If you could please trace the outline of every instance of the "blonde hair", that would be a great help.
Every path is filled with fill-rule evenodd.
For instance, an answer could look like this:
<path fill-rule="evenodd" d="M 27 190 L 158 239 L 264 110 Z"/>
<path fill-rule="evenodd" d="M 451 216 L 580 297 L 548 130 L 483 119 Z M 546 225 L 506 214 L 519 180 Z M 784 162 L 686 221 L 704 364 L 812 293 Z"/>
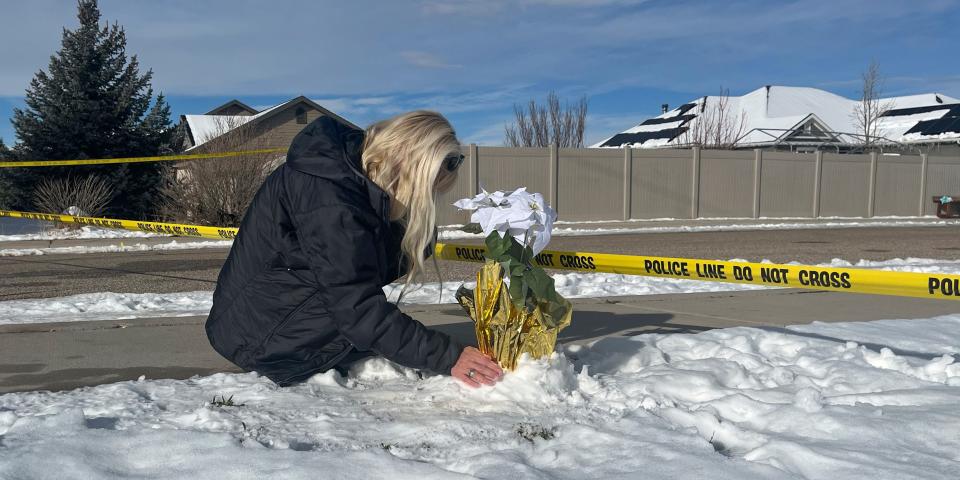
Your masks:
<path fill-rule="evenodd" d="M 455 133 L 449 122 L 439 113 L 428 111 L 413 111 L 373 124 L 367 129 L 362 152 L 362 163 L 367 176 L 391 196 L 391 220 L 401 222 L 405 227 L 405 233 L 401 243 L 401 250 L 408 260 L 407 286 L 424 271 L 424 253 L 432 247 L 436 230 L 436 209 L 437 195 L 450 189 L 456 180 L 456 172 L 449 172 L 444 166 L 444 161 L 448 156 L 459 154 L 460 146 Z"/>

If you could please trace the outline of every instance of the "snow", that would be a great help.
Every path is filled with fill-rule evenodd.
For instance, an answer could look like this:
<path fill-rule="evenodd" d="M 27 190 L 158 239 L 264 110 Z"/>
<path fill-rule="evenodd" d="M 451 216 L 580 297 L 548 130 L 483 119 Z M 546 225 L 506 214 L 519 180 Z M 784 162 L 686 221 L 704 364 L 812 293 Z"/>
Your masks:
<path fill-rule="evenodd" d="M 195 142 L 193 149 L 219 136 L 252 120 L 256 116 L 250 115 L 238 115 L 234 116 L 222 115 L 183 115 L 186 121 Z"/>
<path fill-rule="evenodd" d="M 152 293 L 142 294 L 102 292 L 42 299 L 13 300 L 0 302 L 0 324 L 22 324 L 103 320 L 207 315 L 212 305 L 212 291 L 195 291 L 172 293 Z"/>
<path fill-rule="evenodd" d="M 923 220 L 916 218 L 893 218 L 885 220 L 855 221 L 784 222 L 709 225 L 648 226 L 612 228 L 553 228 L 553 236 L 586 236 L 649 233 L 715 232 L 722 231 L 788 230 L 811 229 L 858 228 L 869 227 L 918 227 L 956 225 L 958 222 L 950 220 Z M 447 230 L 439 232 L 439 239 L 445 241 L 461 239 L 482 239 L 484 235 L 468 233 L 458 230 Z"/>
<path fill-rule="evenodd" d="M 56 247 L 38 248 L 0 249 L 0 257 L 11 256 L 27 256 L 57 254 L 77 254 L 155 251 L 184 250 L 206 248 L 229 248 L 232 244 L 232 240 L 180 242 L 174 240 L 168 243 L 156 244 L 143 244 L 139 243 L 128 245 L 121 244 L 117 245 L 89 246 Z"/>
<path fill-rule="evenodd" d="M 266 109 L 254 115 L 238 115 L 234 116 L 226 115 L 184 115 L 185 118 L 195 143 L 188 151 L 198 147 L 203 144 L 251 121 L 263 117 L 276 109 L 286 105 L 294 100 L 291 100 Z"/>
<path fill-rule="evenodd" d="M 195 291 L 193 292 L 136 294 L 103 292 L 41 299 L 11 300 L 0 302 L 0 324 L 27 324 L 53 322 L 67 322 L 207 315 L 212 305 L 212 291 Z M 768 288 L 763 286 L 603 273 L 588 274 L 578 273 L 554 273 L 556 291 L 567 298 L 585 298 L 753 290 Z M 946 260 L 909 258 L 883 261 L 871 261 L 863 260 L 853 263 L 837 259 L 821 266 L 876 269 L 930 273 L 960 274 L 960 260 Z M 442 284 L 432 283 L 411 286 L 402 299 L 402 304 L 456 304 L 455 293 L 462 283 L 450 281 Z M 383 288 L 388 300 L 397 302 L 404 288 L 404 284 L 392 284 Z M 467 282 L 468 288 L 474 288 L 475 282 Z"/>
<path fill-rule="evenodd" d="M 40 240 L 61 240 L 84 239 L 103 239 L 126 238 L 143 238 L 162 237 L 167 235 L 137 231 L 133 231 L 114 229 L 108 229 L 86 226 L 77 229 L 63 228 L 55 229 L 51 229 L 38 233 L 10 235 L 0 235 L 0 242 Z"/>
<path fill-rule="evenodd" d="M 908 130 L 915 126 L 918 122 L 938 119 L 944 116 L 953 106 L 949 104 L 942 109 L 910 115 L 885 116 L 877 118 L 877 132 L 879 136 L 888 137 L 892 137 L 898 135 L 902 136 Z M 908 136 L 903 138 L 910 138 Z"/>
<path fill-rule="evenodd" d="M 937 134 L 929 135 L 925 135 L 918 133 L 912 133 L 904 135 L 903 140 L 905 141 L 928 140 L 950 140 L 957 139 L 960 135 L 960 130 L 955 132 L 945 132 Z"/>
<path fill-rule="evenodd" d="M 497 385 L 473 390 L 446 376 L 425 376 L 378 358 L 357 363 L 346 377 L 328 371 L 294 387 L 280 388 L 256 374 L 219 374 L 182 380 L 137 380 L 55 393 L 29 392 L 0 395 L 0 478 L 452 478 L 578 479 L 583 478 L 851 479 L 868 478 L 914 479 L 955 478 L 960 462 L 960 366 L 955 361 L 960 314 L 926 319 L 809 325 L 781 328 L 730 328 L 694 334 L 652 334 L 602 339 L 588 346 L 568 346 L 548 360 L 524 360 Z M 235 406 L 213 406 L 213 397 L 231 398 Z"/>
<path fill-rule="evenodd" d="M 682 220 L 674 218 L 588 221 L 557 221 L 554 225 L 599 225 L 612 223 L 638 225 L 637 227 L 600 228 L 554 228 L 554 236 L 576 236 L 637 233 L 704 232 L 713 231 L 740 231 L 784 229 L 852 228 L 863 227 L 910 227 L 956 225 L 957 221 L 926 219 L 919 217 L 876 217 L 859 221 L 853 218 L 827 217 L 818 220 L 799 218 L 761 218 L 759 223 L 738 224 L 736 220 L 754 220 L 739 218 L 715 218 L 698 220 L 704 222 L 725 221 L 727 225 L 697 225 L 697 220 Z M 229 248 L 231 241 L 220 241 L 173 242 L 152 247 L 142 244 L 107 246 L 86 246 L 4 249 L 0 249 L 0 256 L 17 256 L 65 253 L 73 254 L 199 248 Z M 163 237 L 170 237 L 162 234 L 85 226 L 79 229 L 53 229 L 37 233 L 0 235 L 0 242 L 76 240 L 93 239 L 129 239 Z M 460 225 L 441 226 L 440 240 L 448 240 L 474 238 L 480 239 L 482 235 L 465 233 L 455 229 Z M 675 222 L 690 222 L 693 224 L 670 226 L 642 226 L 649 223 L 666 221 Z"/>
<path fill-rule="evenodd" d="M 667 130 L 679 127 L 683 124 L 683 120 L 678 120 L 674 122 L 654 124 L 644 125 L 638 125 L 632 128 L 625 131 L 624 133 L 630 133 L 651 132 L 658 131 Z"/>
<path fill-rule="evenodd" d="M 53 322 L 67 322 L 207 315 L 212 305 L 212 291 L 195 291 L 191 292 L 138 294 L 103 292 L 42 299 L 11 300 L 0 302 L 0 324 L 27 324 Z M 728 291 L 765 288 L 759 286 L 706 282 L 626 275 L 569 273 L 554 275 L 557 291 L 568 298 L 607 296 Z M 462 282 L 451 282 L 433 283 L 411 286 L 402 299 L 402 304 L 456 304 L 455 294 Z M 383 289 L 390 301 L 397 302 L 404 284 L 390 284 Z M 473 288 L 476 282 L 466 282 L 467 288 Z"/>
<path fill-rule="evenodd" d="M 771 86 L 762 87 L 741 96 L 730 96 L 725 98 L 729 121 L 739 126 L 742 117 L 743 136 L 738 143 L 742 146 L 768 144 L 789 132 L 782 131 L 798 127 L 812 117 L 831 131 L 852 134 L 858 132 L 853 113 L 858 102 L 820 89 L 807 87 Z M 922 94 L 881 99 L 879 103 L 897 109 L 944 104 L 945 108 L 937 111 L 911 116 L 917 119 L 911 122 L 904 117 L 882 117 L 878 125 L 881 135 L 892 141 L 915 141 L 921 138 L 904 134 L 919 121 L 942 117 L 950 107 L 960 102 L 960 100 L 938 94 Z M 698 105 L 687 114 L 697 114 L 690 124 L 700 121 L 700 112 L 703 102 L 707 102 L 707 116 L 711 115 L 721 97 L 717 96 L 705 96 L 689 102 Z M 677 122 L 655 125 L 638 125 L 623 132 L 629 133 L 660 131 L 678 127 Z M 654 139 L 632 146 L 640 148 L 655 148 L 676 145 L 684 140 Z M 667 119 L 677 116 L 678 108 L 654 118 Z M 840 135 L 840 140 L 849 143 L 858 143 L 853 135 Z M 611 138 L 591 146 L 598 149 Z M 940 137 L 954 139 L 957 135 Z"/>

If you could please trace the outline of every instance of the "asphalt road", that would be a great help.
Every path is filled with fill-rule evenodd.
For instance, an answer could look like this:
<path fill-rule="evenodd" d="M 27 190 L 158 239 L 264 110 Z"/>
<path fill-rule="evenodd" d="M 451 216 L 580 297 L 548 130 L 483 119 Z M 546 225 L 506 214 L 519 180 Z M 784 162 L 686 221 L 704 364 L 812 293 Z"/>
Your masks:
<path fill-rule="evenodd" d="M 823 263 L 838 258 L 853 261 L 861 259 L 880 260 L 911 257 L 947 259 L 960 258 L 960 240 L 957 226 L 929 227 L 890 227 L 722 232 L 668 233 L 567 237 L 555 237 L 551 243 L 551 249 L 677 257 L 720 259 L 738 258 L 753 261 L 768 259 L 775 262 Z M 53 297 L 93 292 L 162 293 L 213 289 L 220 268 L 227 254 L 227 249 L 200 249 L 160 252 L 44 255 L 40 256 L 0 257 L 0 300 Z M 439 262 L 444 281 L 463 281 L 473 276 L 477 265 L 457 262 Z M 436 274 L 429 274 L 424 281 L 436 281 Z"/>

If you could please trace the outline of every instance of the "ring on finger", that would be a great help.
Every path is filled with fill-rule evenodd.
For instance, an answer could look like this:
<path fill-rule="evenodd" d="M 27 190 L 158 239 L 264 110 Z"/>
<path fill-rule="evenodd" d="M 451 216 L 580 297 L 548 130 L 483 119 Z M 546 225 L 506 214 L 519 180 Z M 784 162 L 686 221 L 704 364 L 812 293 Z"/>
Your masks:
<path fill-rule="evenodd" d="M 475 369 L 471 368 L 467 371 L 466 376 L 469 378 L 473 379 L 477 373 Z"/>

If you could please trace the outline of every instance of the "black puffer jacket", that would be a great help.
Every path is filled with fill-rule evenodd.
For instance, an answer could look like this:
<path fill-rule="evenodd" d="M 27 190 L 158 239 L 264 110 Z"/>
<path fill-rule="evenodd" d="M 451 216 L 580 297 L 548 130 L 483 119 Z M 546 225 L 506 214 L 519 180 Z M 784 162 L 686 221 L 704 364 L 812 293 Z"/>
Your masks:
<path fill-rule="evenodd" d="M 268 177 L 246 213 L 228 257 L 220 273 L 205 331 L 212 345 L 219 353 L 244 369 L 260 372 L 280 385 L 289 385 L 331 368 L 352 350 L 371 350 L 401 365 L 449 374 L 463 347 L 444 334 L 429 329 L 388 302 L 381 288 L 403 275 L 399 243 L 404 230 L 389 221 L 390 197 L 362 173 L 360 155 L 364 132 L 323 116 L 310 124 L 293 140 L 285 164 Z"/>

